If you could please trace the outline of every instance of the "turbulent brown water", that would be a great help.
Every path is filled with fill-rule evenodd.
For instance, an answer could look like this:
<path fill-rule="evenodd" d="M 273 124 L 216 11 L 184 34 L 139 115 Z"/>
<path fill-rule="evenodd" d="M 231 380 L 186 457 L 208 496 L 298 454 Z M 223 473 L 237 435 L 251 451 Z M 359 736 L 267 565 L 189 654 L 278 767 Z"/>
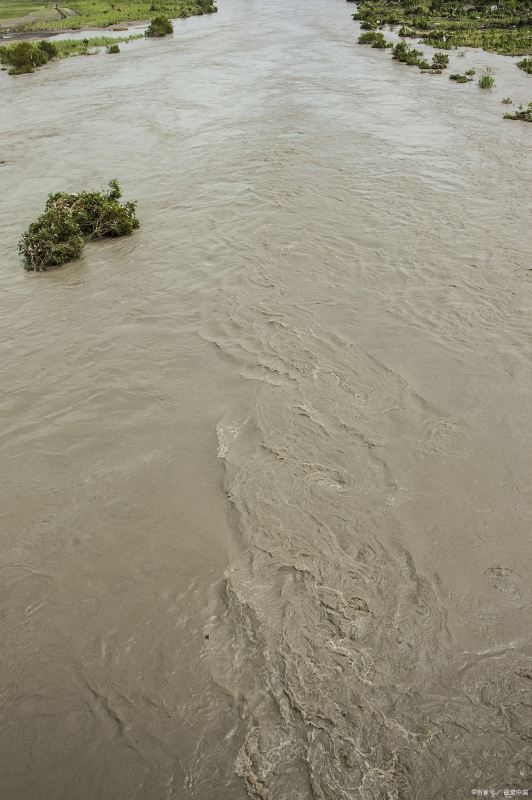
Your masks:
<path fill-rule="evenodd" d="M 494 64 L 498 88 L 488 93 L 398 65 L 382 52 L 355 46 L 357 29 L 343 0 L 224 0 L 218 15 L 180 22 L 168 41 L 130 43 L 119 56 L 67 60 L 15 80 L 2 73 L 1 242 L 2 247 L 0 589 L 0 797 L 4 800 L 243 800 L 465 799 L 476 789 L 532 789 L 531 307 L 530 134 L 527 125 L 502 121 L 501 97 L 528 102 L 530 80 L 508 60 L 468 50 L 464 59 L 452 53 L 451 69 Z M 81 261 L 40 276 L 23 273 L 16 255 L 17 239 L 51 191 L 101 185 L 114 175 L 121 180 L 126 196 L 138 198 L 142 229 L 131 238 L 87 246 Z"/>

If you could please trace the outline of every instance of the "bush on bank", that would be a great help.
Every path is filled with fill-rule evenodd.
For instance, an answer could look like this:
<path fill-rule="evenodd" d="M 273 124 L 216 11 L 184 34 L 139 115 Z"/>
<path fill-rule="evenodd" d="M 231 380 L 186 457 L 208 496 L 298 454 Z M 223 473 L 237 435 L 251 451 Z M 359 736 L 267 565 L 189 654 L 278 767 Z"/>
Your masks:
<path fill-rule="evenodd" d="M 170 19 L 161 15 L 152 19 L 150 24 L 145 33 L 146 37 L 163 37 L 172 33 L 173 33 L 173 25 Z"/>
<path fill-rule="evenodd" d="M 10 67 L 8 71 L 10 75 L 28 74 L 34 72 L 35 68 L 41 66 L 57 56 L 58 53 L 57 48 L 53 43 L 44 41 L 36 43 L 22 41 L 0 47 L 0 64 Z"/>
<path fill-rule="evenodd" d="M 140 224 L 136 214 L 136 203 L 130 202 L 120 203 L 121 190 L 117 180 L 112 179 L 106 192 L 82 192 L 75 194 L 61 192 L 49 195 L 43 214 L 31 224 L 19 243 L 19 251 L 24 259 L 25 268 L 29 271 L 46 271 L 49 266 L 57 266 L 80 257 L 84 245 L 87 241 L 108 236 L 119 236 L 131 234 Z"/>

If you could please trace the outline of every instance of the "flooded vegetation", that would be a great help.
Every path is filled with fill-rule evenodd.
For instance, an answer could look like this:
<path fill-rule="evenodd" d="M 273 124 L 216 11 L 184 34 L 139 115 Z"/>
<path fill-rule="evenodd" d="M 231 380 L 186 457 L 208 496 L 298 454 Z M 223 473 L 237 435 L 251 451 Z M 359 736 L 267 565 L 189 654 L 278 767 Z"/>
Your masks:
<path fill-rule="evenodd" d="M 103 36 L 80 39 L 44 40 L 36 42 L 21 41 L 0 46 L 0 63 L 6 66 L 10 75 L 18 75 L 32 73 L 37 69 L 50 61 L 80 55 L 92 55 L 97 53 L 100 48 L 106 48 L 107 52 L 119 52 L 118 43 L 132 41 L 143 37 L 140 33 L 131 35 L 115 37 Z"/>
<path fill-rule="evenodd" d="M 19 243 L 19 252 L 23 256 L 26 270 L 42 272 L 53 266 L 59 266 L 80 257 L 84 242 L 111 236 L 115 237 L 128 235 L 138 228 L 140 224 L 136 214 L 136 203 L 129 201 L 123 203 L 119 201 L 122 193 L 117 180 L 112 178 L 106 191 L 80 192 L 76 194 L 61 192 L 49 195 L 43 214 L 31 224 Z"/>
<path fill-rule="evenodd" d="M 435 800 L 531 793 L 532 609 L 531 499 L 532 448 L 530 126 L 501 118 L 528 109 L 530 76 L 506 56 L 473 49 L 437 49 L 384 27 L 365 30 L 420 52 L 430 68 L 436 52 L 450 59 L 441 75 L 425 74 L 393 58 L 389 48 L 356 45 L 361 31 L 344 0 L 222 1 L 218 14 L 173 19 L 174 35 L 128 42 L 120 55 L 56 60 L 26 78 L 0 73 L 3 102 L 0 211 L 1 281 L 0 443 L 5 479 L 0 483 L 1 651 L 0 798 L 8 800 Z M 17 246 L 51 192 L 49 211 L 77 226 L 64 237 L 75 253 L 95 232 L 93 208 L 116 211 L 116 187 L 93 193 L 115 174 L 141 225 L 132 235 L 104 237 L 80 249 L 78 258 L 41 274 L 23 269 Z M 497 85 L 482 92 L 475 83 L 490 66 Z M 474 81 L 454 87 L 447 75 L 473 73 Z M 410 15 L 396 24 L 415 29 Z"/>
<path fill-rule="evenodd" d="M 468 46 L 508 55 L 529 54 L 532 49 L 532 17 L 529 3 L 525 0 L 502 0 L 494 5 L 490 0 L 483 0 L 474 4 L 452 0 L 367 0 L 358 4 L 354 18 L 374 27 L 385 25 L 401 25 L 400 35 L 421 37 L 426 44 L 444 49 Z"/>

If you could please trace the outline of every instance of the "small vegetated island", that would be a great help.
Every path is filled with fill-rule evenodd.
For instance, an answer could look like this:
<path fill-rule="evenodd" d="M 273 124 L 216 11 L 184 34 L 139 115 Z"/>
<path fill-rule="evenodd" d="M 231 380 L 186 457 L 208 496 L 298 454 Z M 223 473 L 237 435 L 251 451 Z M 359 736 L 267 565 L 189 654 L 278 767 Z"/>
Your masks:
<path fill-rule="evenodd" d="M 140 224 L 136 214 L 136 203 L 131 201 L 120 203 L 121 190 L 117 180 L 112 178 L 106 191 L 83 191 L 76 194 L 61 192 L 49 195 L 44 211 L 30 226 L 19 242 L 19 251 L 23 258 L 26 270 L 41 272 L 45 271 L 50 267 L 61 265 L 69 261 L 78 259 L 86 242 L 107 237 L 116 237 L 131 234 Z"/>
<path fill-rule="evenodd" d="M 360 21 L 363 32 L 358 39 L 359 44 L 369 45 L 378 49 L 390 49 L 394 59 L 411 66 L 416 66 L 424 73 L 439 74 L 447 68 L 449 60 L 446 52 L 458 47 L 475 47 L 509 56 L 526 56 L 516 64 L 525 73 L 532 74 L 532 7 L 530 0 L 481 0 L 471 3 L 460 0 L 364 0 L 358 4 L 354 19 Z M 496 85 L 493 71 L 489 67 L 478 77 L 477 84 L 480 89 L 491 89 Z M 476 71 L 468 70 L 463 73 L 453 73 L 448 76 L 454 83 L 464 84 L 472 82 Z M 407 44 L 410 39 L 438 49 L 429 61 L 422 51 Z M 387 41 L 383 32 L 387 26 L 397 27 L 401 41 L 396 44 Z M 531 121 L 530 105 L 527 109 L 520 108 L 515 114 L 505 114 L 504 118 Z"/>

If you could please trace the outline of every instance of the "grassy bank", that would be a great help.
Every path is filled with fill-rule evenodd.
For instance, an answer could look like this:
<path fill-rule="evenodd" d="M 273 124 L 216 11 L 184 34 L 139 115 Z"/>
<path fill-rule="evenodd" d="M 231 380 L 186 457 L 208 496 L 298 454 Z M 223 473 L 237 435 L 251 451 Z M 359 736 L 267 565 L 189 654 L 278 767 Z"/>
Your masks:
<path fill-rule="evenodd" d="M 103 28 L 131 21 L 151 19 L 155 14 L 163 14 L 171 18 L 181 18 L 213 12 L 217 10 L 213 0 L 151 0 L 72 0 L 67 7 L 28 0 L 19 2 L 9 0 L 0 4 L 0 23 L 3 29 L 18 32 L 34 31 L 82 29 L 98 27 Z"/>
<path fill-rule="evenodd" d="M 0 63 L 9 69 L 9 74 L 16 75 L 34 72 L 36 68 L 42 66 L 52 60 L 67 58 L 72 56 L 96 54 L 102 48 L 107 48 L 109 52 L 119 52 L 119 50 L 109 50 L 121 43 L 145 37 L 138 35 L 112 37 L 106 36 L 94 37 L 90 39 L 67 39 L 53 42 L 48 40 L 37 42 L 20 41 L 9 45 L 0 46 Z"/>
<path fill-rule="evenodd" d="M 359 4 L 355 17 L 374 30 L 387 24 L 403 26 L 403 35 L 423 39 L 425 43 L 441 49 L 468 46 L 481 48 L 487 51 L 514 56 L 532 54 L 532 5 L 521 0 L 501 0 L 498 4 L 482 0 L 473 4 L 461 1 L 437 0 L 367 0 Z"/>

